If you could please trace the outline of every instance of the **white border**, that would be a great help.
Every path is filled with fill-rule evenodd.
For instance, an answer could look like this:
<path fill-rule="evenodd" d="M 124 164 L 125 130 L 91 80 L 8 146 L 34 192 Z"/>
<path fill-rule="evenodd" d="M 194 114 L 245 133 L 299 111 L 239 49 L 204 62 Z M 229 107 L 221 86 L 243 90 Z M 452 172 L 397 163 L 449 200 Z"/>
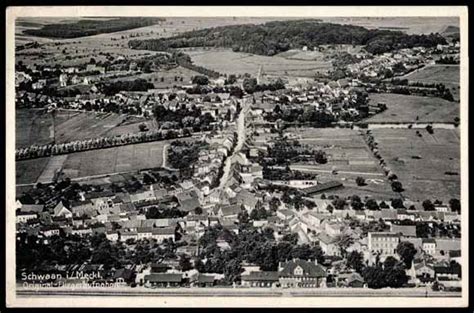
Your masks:
<path fill-rule="evenodd" d="M 468 8 L 460 6 L 416 6 L 412 7 L 394 6 L 366 6 L 362 7 L 352 6 L 335 6 L 329 7 L 301 6 L 297 7 L 279 6 L 254 6 L 250 7 L 238 6 L 227 7 L 193 6 L 182 7 L 166 6 L 157 7 L 141 6 L 129 7 L 107 6 L 87 7 L 83 6 L 51 7 L 8 7 L 6 13 L 6 53 L 7 57 L 6 88 L 6 103 L 7 107 L 6 122 L 6 242 L 6 279 L 7 307 L 182 307 L 461 307 L 468 306 L 468 279 L 469 275 L 468 260 L 468 238 L 469 234 L 468 217 L 468 80 Z M 462 241 L 461 245 L 462 253 L 463 286 L 461 298 L 385 298 L 319 297 L 312 298 L 300 297 L 287 298 L 225 297 L 101 297 L 69 297 L 17 298 L 15 292 L 15 217 L 14 213 L 15 201 L 15 167 L 14 152 L 15 148 L 14 69 L 15 46 L 14 41 L 14 18 L 22 16 L 40 17 L 87 16 L 161 16 L 165 17 L 176 16 L 180 17 L 211 16 L 246 16 L 275 17 L 282 16 L 319 18 L 317 17 L 382 16 L 389 17 L 402 16 L 411 17 L 422 16 L 430 17 L 437 16 L 456 16 L 460 17 L 461 43 L 461 91 L 460 95 L 461 109 L 461 148 L 461 165 Z"/>

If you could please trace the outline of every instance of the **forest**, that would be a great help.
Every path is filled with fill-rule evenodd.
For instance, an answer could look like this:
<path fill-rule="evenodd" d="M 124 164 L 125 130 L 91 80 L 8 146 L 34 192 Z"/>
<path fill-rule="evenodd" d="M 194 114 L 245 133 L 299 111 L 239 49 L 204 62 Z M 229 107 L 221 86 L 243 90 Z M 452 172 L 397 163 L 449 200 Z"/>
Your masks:
<path fill-rule="evenodd" d="M 446 40 L 440 34 L 420 35 L 411 35 L 398 31 L 372 29 L 370 30 L 359 26 L 322 23 L 317 20 L 297 20 L 293 21 L 278 21 L 257 25 L 252 24 L 215 27 L 186 32 L 173 37 L 143 40 L 129 40 L 129 47 L 136 49 L 163 51 L 174 49 L 193 47 L 221 47 L 230 48 L 234 51 L 270 56 L 292 49 L 300 49 L 304 47 L 311 49 L 320 45 L 341 44 L 364 45 L 367 51 L 374 54 L 379 54 L 398 49 L 417 46 L 430 47 L 440 44 L 446 44 Z"/>
<path fill-rule="evenodd" d="M 27 29 L 23 31 L 23 34 L 41 37 L 56 38 L 75 38 L 95 35 L 103 33 L 110 33 L 143 27 L 153 25 L 164 20 L 161 18 L 137 17 L 120 17 L 116 18 L 103 20 L 98 20 L 88 19 L 80 20 L 74 23 L 59 23 L 42 25 L 44 27 L 37 29 Z"/>

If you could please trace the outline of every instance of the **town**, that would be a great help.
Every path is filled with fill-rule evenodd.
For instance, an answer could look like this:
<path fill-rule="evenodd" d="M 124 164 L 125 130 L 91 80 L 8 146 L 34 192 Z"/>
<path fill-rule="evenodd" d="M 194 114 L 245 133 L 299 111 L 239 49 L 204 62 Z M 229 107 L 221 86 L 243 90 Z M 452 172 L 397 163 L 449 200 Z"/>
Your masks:
<path fill-rule="evenodd" d="M 380 43 L 315 43 L 308 42 L 282 52 L 254 52 L 260 58 L 274 58 L 292 54 L 285 62 L 295 62 L 296 56 L 319 56 L 325 68 L 306 75 L 289 74 L 291 65 L 279 72 L 267 64 L 252 64 L 253 71 L 243 73 L 218 65 L 220 55 L 249 53 L 243 43 L 229 50 L 198 41 L 174 43 L 181 33 L 166 34 L 172 42 L 153 42 L 157 25 L 165 30 L 178 27 L 164 18 L 121 33 L 111 33 L 90 43 L 83 37 L 43 41 L 39 38 L 16 46 L 15 82 L 16 94 L 16 274 L 19 287 L 34 283 L 52 288 L 78 282 L 94 285 L 115 283 L 125 288 L 267 288 L 358 289 L 407 288 L 438 293 L 461 292 L 461 222 L 459 142 L 459 82 L 460 42 L 453 25 L 442 34 L 409 37 L 411 43 L 387 48 Z M 217 61 L 208 65 L 196 62 L 200 52 Z"/>

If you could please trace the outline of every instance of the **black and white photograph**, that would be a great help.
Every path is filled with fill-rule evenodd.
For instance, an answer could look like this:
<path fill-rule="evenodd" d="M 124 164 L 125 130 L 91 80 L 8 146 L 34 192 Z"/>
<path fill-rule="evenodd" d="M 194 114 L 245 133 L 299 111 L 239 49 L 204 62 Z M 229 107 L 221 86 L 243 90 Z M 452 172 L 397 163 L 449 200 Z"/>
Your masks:
<path fill-rule="evenodd" d="M 7 11 L 7 205 L 7 306 L 152 306 L 317 307 L 468 306 L 468 157 L 468 64 L 467 7 L 257 7 L 249 10 L 244 7 L 10 7 Z"/>

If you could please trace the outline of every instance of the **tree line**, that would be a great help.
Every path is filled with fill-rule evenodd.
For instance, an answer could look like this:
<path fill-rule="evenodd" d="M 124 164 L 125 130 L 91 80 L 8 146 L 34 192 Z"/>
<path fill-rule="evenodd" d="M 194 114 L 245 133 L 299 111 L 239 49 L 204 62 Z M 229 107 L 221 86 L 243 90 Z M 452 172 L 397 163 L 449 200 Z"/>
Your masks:
<path fill-rule="evenodd" d="M 50 156 L 91 150 L 108 148 L 132 144 L 178 138 L 191 136 L 191 130 L 186 128 L 178 131 L 168 130 L 154 130 L 146 132 L 124 134 L 116 136 L 93 138 L 95 139 L 80 140 L 64 143 L 41 145 L 33 145 L 28 147 L 17 149 L 15 153 L 16 160 L 23 160 Z"/>

